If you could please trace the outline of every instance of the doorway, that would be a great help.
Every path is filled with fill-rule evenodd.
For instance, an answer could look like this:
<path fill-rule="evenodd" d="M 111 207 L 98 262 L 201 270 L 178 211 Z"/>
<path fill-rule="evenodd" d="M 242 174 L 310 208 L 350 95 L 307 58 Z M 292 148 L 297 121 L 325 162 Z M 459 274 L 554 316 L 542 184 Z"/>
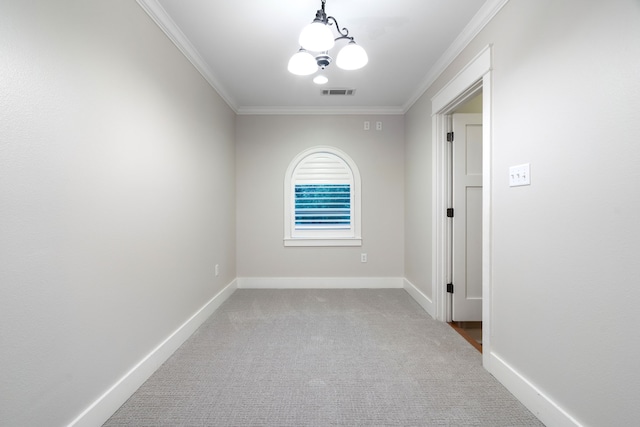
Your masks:
<path fill-rule="evenodd" d="M 481 297 L 480 307 L 482 327 L 483 364 L 486 366 L 490 359 L 491 302 L 490 298 L 491 292 L 491 162 L 491 47 L 488 46 L 432 98 L 433 124 L 433 232 L 434 239 L 433 250 L 433 293 L 435 300 L 437 319 L 446 322 L 453 322 L 453 294 L 447 292 L 449 283 L 453 283 L 453 223 L 447 215 L 447 209 L 452 206 L 452 183 L 450 178 L 453 169 L 452 158 L 447 137 L 453 126 L 453 114 L 468 102 L 481 93 L 482 136 L 481 161 L 482 167 L 481 212 L 481 257 L 480 261 L 481 279 Z"/>
<path fill-rule="evenodd" d="M 453 111 L 450 118 L 452 134 L 448 134 L 449 152 L 451 160 L 450 177 L 451 223 L 452 232 L 451 251 L 451 280 L 447 290 L 451 294 L 452 327 L 478 350 L 482 352 L 482 177 L 482 90 L 478 94 Z"/>

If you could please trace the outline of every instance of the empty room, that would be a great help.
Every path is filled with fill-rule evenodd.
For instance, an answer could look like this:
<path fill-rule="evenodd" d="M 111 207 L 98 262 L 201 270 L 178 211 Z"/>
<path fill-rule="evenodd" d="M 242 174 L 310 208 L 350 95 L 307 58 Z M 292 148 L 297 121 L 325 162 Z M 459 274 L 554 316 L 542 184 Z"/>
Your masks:
<path fill-rule="evenodd" d="M 393 1 L 335 0 L 222 1 L 218 0 L 2 0 L 0 8 L 0 426 L 632 426 L 640 421 L 639 311 L 631 306 L 640 300 L 640 96 L 640 3 L 636 0 L 404 0 Z"/>

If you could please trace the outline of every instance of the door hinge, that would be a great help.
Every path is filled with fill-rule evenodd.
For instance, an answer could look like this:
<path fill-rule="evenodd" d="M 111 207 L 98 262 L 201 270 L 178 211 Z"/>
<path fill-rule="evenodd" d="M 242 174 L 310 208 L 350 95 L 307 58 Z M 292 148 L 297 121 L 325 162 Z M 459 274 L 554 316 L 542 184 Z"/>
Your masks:
<path fill-rule="evenodd" d="M 454 291 L 454 287 L 453 283 L 448 283 L 447 286 L 447 293 L 452 293 L 453 295 Z"/>
<path fill-rule="evenodd" d="M 447 135 L 447 142 L 453 142 L 454 140 L 454 132 L 448 132 Z"/>
<path fill-rule="evenodd" d="M 446 212 L 447 217 L 449 218 L 453 218 L 454 216 L 454 209 L 452 208 L 448 208 Z"/>

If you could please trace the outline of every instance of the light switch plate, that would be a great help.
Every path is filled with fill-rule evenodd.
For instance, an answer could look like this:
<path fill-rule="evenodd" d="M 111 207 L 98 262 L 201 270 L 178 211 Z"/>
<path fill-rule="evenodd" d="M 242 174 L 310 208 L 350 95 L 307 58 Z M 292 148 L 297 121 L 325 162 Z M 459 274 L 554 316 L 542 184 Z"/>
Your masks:
<path fill-rule="evenodd" d="M 530 177 L 530 163 L 509 167 L 509 187 L 523 186 L 531 185 Z"/>

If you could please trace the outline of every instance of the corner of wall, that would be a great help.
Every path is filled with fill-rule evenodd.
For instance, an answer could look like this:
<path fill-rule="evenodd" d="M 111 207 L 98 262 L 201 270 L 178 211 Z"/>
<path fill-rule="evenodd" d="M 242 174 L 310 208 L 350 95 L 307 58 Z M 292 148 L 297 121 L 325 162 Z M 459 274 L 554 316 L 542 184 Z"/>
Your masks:
<path fill-rule="evenodd" d="M 413 284 L 405 278 L 403 281 L 403 287 L 409 294 L 429 315 L 435 319 L 435 307 L 433 301 L 428 297 Z"/>

